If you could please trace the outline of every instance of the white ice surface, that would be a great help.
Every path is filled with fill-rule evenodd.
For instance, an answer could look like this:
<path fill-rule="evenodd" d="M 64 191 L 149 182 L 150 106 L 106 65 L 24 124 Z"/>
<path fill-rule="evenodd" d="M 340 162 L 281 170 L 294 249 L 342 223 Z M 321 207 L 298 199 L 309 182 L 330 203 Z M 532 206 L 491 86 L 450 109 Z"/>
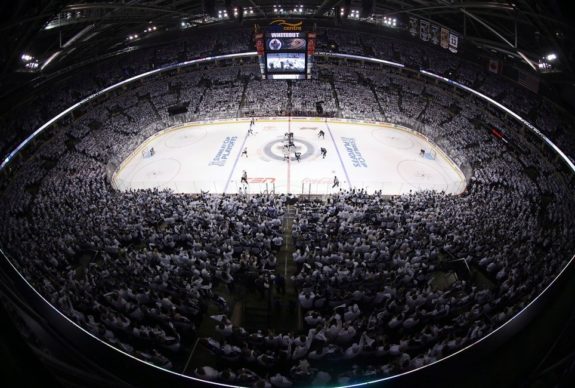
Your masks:
<path fill-rule="evenodd" d="M 255 193 L 275 190 L 276 193 L 310 194 L 325 194 L 340 190 L 332 187 L 334 176 L 338 177 L 341 188 L 363 188 L 369 191 L 382 190 L 384 194 L 403 194 L 413 190 L 434 190 L 460 194 L 465 186 L 465 180 L 460 171 L 437 149 L 435 160 L 420 156 L 420 149 L 430 151 L 434 147 L 422 137 L 410 132 L 387 125 L 311 120 L 286 119 L 268 120 L 256 120 L 253 135 L 248 135 L 249 121 L 235 121 L 204 124 L 191 124 L 166 130 L 149 139 L 128 158 L 114 176 L 114 185 L 121 190 L 148 188 L 169 188 L 176 192 L 195 193 L 206 191 L 213 193 L 237 193 L 243 189 Z M 301 161 L 297 162 L 292 151 L 290 161 L 283 161 L 284 133 L 293 131 L 296 148 L 302 155 Z M 240 181 L 243 170 L 247 172 L 249 185 L 244 188 Z M 141 152 L 154 147 L 155 155 L 145 158 Z M 328 150 L 324 160 L 320 153 L 321 146 Z M 324 140 L 317 137 L 320 129 L 325 132 Z M 246 147 L 248 156 L 241 156 Z"/>

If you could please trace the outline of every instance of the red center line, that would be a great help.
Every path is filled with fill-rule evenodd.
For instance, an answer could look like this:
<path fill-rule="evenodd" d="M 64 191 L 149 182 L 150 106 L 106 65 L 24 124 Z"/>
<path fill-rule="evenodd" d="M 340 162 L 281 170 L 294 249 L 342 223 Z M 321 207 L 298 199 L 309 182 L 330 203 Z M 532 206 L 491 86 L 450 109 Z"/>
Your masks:
<path fill-rule="evenodd" d="M 287 181 L 287 193 L 290 193 L 291 181 L 291 167 L 290 169 L 291 161 L 290 163 L 291 158 L 290 147 L 288 147 L 288 158 L 287 163 L 288 161 Z M 288 115 L 288 145 L 289 143 L 290 136 L 291 130 L 291 115 Z"/>

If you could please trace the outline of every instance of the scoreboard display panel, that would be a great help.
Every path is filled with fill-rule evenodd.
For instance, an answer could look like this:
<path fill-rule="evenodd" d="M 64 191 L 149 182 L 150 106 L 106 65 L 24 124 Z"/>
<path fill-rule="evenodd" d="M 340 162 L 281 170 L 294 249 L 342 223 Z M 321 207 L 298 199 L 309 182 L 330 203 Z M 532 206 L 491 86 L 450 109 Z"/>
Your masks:
<path fill-rule="evenodd" d="M 282 19 L 271 22 L 269 27 L 260 32 L 256 30 L 254 37 L 262 79 L 310 79 L 313 62 L 313 56 L 315 51 L 316 33 L 302 31 L 303 22 L 290 23 Z"/>
<path fill-rule="evenodd" d="M 268 38 L 266 42 L 266 49 L 268 52 L 281 51 L 306 51 L 306 38 Z"/>
<path fill-rule="evenodd" d="M 307 57 L 307 38 L 306 33 L 300 32 L 268 32 L 265 36 L 265 74 L 267 79 L 306 79 Z"/>

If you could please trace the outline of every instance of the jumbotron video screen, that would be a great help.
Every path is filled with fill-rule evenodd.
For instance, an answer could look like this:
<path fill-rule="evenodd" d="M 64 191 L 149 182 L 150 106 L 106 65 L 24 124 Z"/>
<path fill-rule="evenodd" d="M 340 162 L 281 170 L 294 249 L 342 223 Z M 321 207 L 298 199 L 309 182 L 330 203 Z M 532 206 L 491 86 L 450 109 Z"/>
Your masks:
<path fill-rule="evenodd" d="M 266 69 L 268 74 L 280 73 L 285 74 L 289 73 L 304 74 L 306 69 L 306 53 L 266 53 Z"/>
<path fill-rule="evenodd" d="M 298 32 L 272 32 L 266 34 L 265 45 L 265 74 L 267 79 L 305 79 L 307 66 L 307 38 L 306 33 Z"/>

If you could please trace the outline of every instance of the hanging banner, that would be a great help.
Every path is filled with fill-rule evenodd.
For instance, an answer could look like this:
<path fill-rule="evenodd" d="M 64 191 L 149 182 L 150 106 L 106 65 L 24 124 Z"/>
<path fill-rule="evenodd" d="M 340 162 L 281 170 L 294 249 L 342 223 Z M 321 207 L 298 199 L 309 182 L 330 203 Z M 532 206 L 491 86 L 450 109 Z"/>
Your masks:
<path fill-rule="evenodd" d="M 454 53 L 457 53 L 458 45 L 458 36 L 452 33 L 450 33 L 449 38 L 449 50 Z"/>
<path fill-rule="evenodd" d="M 449 45 L 449 30 L 445 28 L 442 27 L 441 30 L 441 47 L 445 49 L 448 49 Z"/>
<path fill-rule="evenodd" d="M 430 33 L 429 30 L 430 24 L 429 22 L 424 20 L 420 20 L 420 39 L 424 41 L 429 41 L 430 37 Z"/>
<path fill-rule="evenodd" d="M 259 55 L 263 55 L 264 53 L 264 37 L 263 33 L 257 33 L 255 36 L 256 46 L 257 54 Z"/>
<path fill-rule="evenodd" d="M 315 51 L 316 43 L 316 33 L 314 32 L 309 32 L 308 35 L 307 51 L 307 55 L 313 55 Z"/>
<path fill-rule="evenodd" d="M 411 37 L 415 37 L 417 36 L 418 26 L 418 19 L 414 17 L 409 17 L 409 33 L 413 36 Z"/>
<path fill-rule="evenodd" d="M 438 45 L 439 43 L 439 26 L 432 24 L 431 27 L 431 41 L 434 45 Z"/>

